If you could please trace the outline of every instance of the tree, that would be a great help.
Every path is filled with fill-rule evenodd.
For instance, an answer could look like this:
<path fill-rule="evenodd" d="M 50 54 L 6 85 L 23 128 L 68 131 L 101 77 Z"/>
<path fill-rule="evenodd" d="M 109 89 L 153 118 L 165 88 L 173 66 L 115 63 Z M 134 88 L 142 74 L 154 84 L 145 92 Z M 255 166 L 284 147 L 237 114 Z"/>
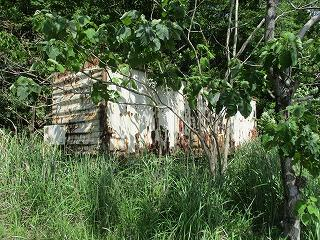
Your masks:
<path fill-rule="evenodd" d="M 284 214 L 284 229 L 285 235 L 292 239 L 300 239 L 300 221 L 296 210 L 298 202 L 300 199 L 300 190 L 303 186 L 301 177 L 297 176 L 293 168 L 293 163 L 299 163 L 315 175 L 319 173 L 319 166 L 317 162 L 319 157 L 319 131 L 317 121 L 314 115 L 310 114 L 306 108 L 302 106 L 288 107 L 291 105 L 292 99 L 301 82 L 294 75 L 296 70 L 299 70 L 298 63 L 298 55 L 302 54 L 302 40 L 307 31 L 317 22 L 320 20 L 320 15 L 313 16 L 302 28 L 296 36 L 291 33 L 284 34 L 281 39 L 274 41 L 275 23 L 278 0 L 268 0 L 267 5 L 266 28 L 265 39 L 267 46 L 262 54 L 264 61 L 263 65 L 268 72 L 268 78 L 271 83 L 272 89 L 275 96 L 275 110 L 282 115 L 277 125 L 271 126 L 269 133 L 265 138 L 270 138 L 265 142 L 278 141 L 274 145 L 278 147 L 281 160 L 281 175 L 283 180 L 285 205 Z"/>

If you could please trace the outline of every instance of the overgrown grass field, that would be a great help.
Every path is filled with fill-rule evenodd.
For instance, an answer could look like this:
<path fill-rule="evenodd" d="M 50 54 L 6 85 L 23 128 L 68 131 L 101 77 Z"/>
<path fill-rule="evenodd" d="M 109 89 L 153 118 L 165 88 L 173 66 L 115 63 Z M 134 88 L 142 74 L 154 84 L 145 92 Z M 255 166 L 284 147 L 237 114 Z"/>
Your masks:
<path fill-rule="evenodd" d="M 265 153 L 258 140 L 246 145 L 232 156 L 226 176 L 213 178 L 209 172 L 206 160 L 184 155 L 165 157 L 146 155 L 123 160 L 108 156 L 67 156 L 54 147 L 43 144 L 39 138 L 23 135 L 16 137 L 0 132 L 0 239 L 7 239 L 127 239 L 275 239 L 279 239 L 282 203 L 281 185 L 277 155 L 273 152 Z M 319 239 L 317 233 L 317 222 L 303 229 L 305 239 Z M 319 197 L 319 180 L 309 183 L 308 191 Z"/>

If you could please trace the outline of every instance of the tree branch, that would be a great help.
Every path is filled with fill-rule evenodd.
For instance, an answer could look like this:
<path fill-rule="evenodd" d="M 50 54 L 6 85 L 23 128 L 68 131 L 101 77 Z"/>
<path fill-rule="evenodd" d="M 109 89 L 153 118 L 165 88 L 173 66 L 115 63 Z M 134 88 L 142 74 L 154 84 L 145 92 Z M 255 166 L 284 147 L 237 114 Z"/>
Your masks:
<path fill-rule="evenodd" d="M 298 37 L 302 40 L 305 35 L 308 30 L 309 31 L 310 28 L 316 23 L 320 21 L 320 14 L 315 16 L 314 16 L 310 18 L 310 19 L 303 27 L 298 34 Z"/>
<path fill-rule="evenodd" d="M 197 0 L 195 0 L 194 3 L 194 7 L 192 15 L 190 24 L 187 37 L 189 41 L 190 39 L 190 35 L 194 19 L 197 8 Z"/>
<path fill-rule="evenodd" d="M 236 57 L 240 56 L 243 52 L 247 46 L 248 44 L 251 40 L 255 34 L 262 26 L 265 22 L 265 18 L 263 18 L 255 29 L 254 29 L 246 40 L 242 45 L 240 49 L 236 55 Z"/>
<path fill-rule="evenodd" d="M 311 5 L 316 3 L 319 1 L 314 1 L 303 6 L 298 7 L 293 4 L 292 1 L 289 0 L 290 5 L 296 10 L 320 10 L 320 7 L 315 7 L 311 6 Z"/>

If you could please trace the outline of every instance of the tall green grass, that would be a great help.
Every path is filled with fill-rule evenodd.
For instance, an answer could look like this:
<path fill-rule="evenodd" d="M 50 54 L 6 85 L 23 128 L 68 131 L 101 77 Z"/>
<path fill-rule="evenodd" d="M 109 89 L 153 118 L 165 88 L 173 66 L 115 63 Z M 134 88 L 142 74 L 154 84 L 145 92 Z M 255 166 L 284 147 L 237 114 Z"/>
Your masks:
<path fill-rule="evenodd" d="M 280 221 L 279 214 L 281 207 L 281 185 L 279 184 L 277 159 L 274 153 L 265 153 L 258 142 L 247 145 L 236 153 L 224 178 L 211 178 L 206 160 L 196 160 L 187 156 L 158 157 L 153 155 L 145 155 L 124 160 L 102 155 L 96 156 L 85 155 L 79 156 L 66 156 L 58 149 L 43 143 L 36 137 L 28 137 L 24 135 L 16 137 L 0 133 L 0 239 L 170 239 L 277 239 L 279 232 L 277 227 Z"/>

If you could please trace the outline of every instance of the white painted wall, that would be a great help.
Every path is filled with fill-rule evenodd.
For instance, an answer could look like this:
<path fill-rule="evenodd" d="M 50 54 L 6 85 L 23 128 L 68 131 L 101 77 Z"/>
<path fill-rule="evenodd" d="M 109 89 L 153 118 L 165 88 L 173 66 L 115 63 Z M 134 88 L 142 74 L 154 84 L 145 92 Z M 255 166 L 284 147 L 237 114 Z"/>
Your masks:
<path fill-rule="evenodd" d="M 106 109 L 106 121 L 102 124 L 99 114 L 98 108 L 93 105 L 89 95 L 90 89 L 94 81 L 84 74 L 80 73 L 57 77 L 54 83 L 53 108 L 53 123 L 65 125 L 66 133 L 67 137 L 65 141 L 67 145 L 71 143 L 80 145 L 84 143 L 91 144 L 97 143 L 97 145 L 101 144 L 100 140 L 103 128 L 107 127 L 110 138 L 109 146 L 111 151 L 132 153 L 142 149 L 152 149 L 155 145 L 155 140 L 164 149 L 174 150 L 181 143 L 181 139 L 185 137 L 192 139 L 190 135 L 190 131 L 182 122 L 180 117 L 189 124 L 191 123 L 190 110 L 186 101 L 180 92 L 175 92 L 164 89 L 154 89 L 147 80 L 145 72 L 133 70 L 131 74 L 136 81 L 139 94 L 131 92 L 118 86 L 112 86 L 111 88 L 118 91 L 121 96 L 119 103 L 108 102 Z M 250 116 L 246 119 L 238 112 L 231 120 L 231 141 L 237 146 L 252 138 L 256 127 L 255 120 L 255 101 L 251 102 L 253 110 Z M 88 73 L 93 74 L 95 78 L 101 79 L 106 82 L 112 78 L 125 79 L 120 73 L 112 73 L 110 70 L 107 75 L 103 71 L 92 68 Z M 155 103 L 150 100 L 145 94 L 150 95 L 157 101 L 158 110 L 153 107 Z M 170 110 L 161 104 L 161 101 L 175 110 L 175 114 Z M 50 130 L 52 127 L 46 132 L 50 135 L 55 134 Z M 84 128 L 89 124 L 93 124 L 95 127 Z M 156 127 L 164 129 L 161 134 Z M 164 135 L 165 141 L 158 141 Z M 80 137 L 82 128 L 85 135 Z M 75 125 L 74 121 L 83 121 Z M 72 128 L 72 133 L 68 131 Z M 51 137 L 46 136 L 46 140 Z M 80 110 L 84 109 L 83 114 Z M 159 96 L 160 100 L 156 98 Z"/>

